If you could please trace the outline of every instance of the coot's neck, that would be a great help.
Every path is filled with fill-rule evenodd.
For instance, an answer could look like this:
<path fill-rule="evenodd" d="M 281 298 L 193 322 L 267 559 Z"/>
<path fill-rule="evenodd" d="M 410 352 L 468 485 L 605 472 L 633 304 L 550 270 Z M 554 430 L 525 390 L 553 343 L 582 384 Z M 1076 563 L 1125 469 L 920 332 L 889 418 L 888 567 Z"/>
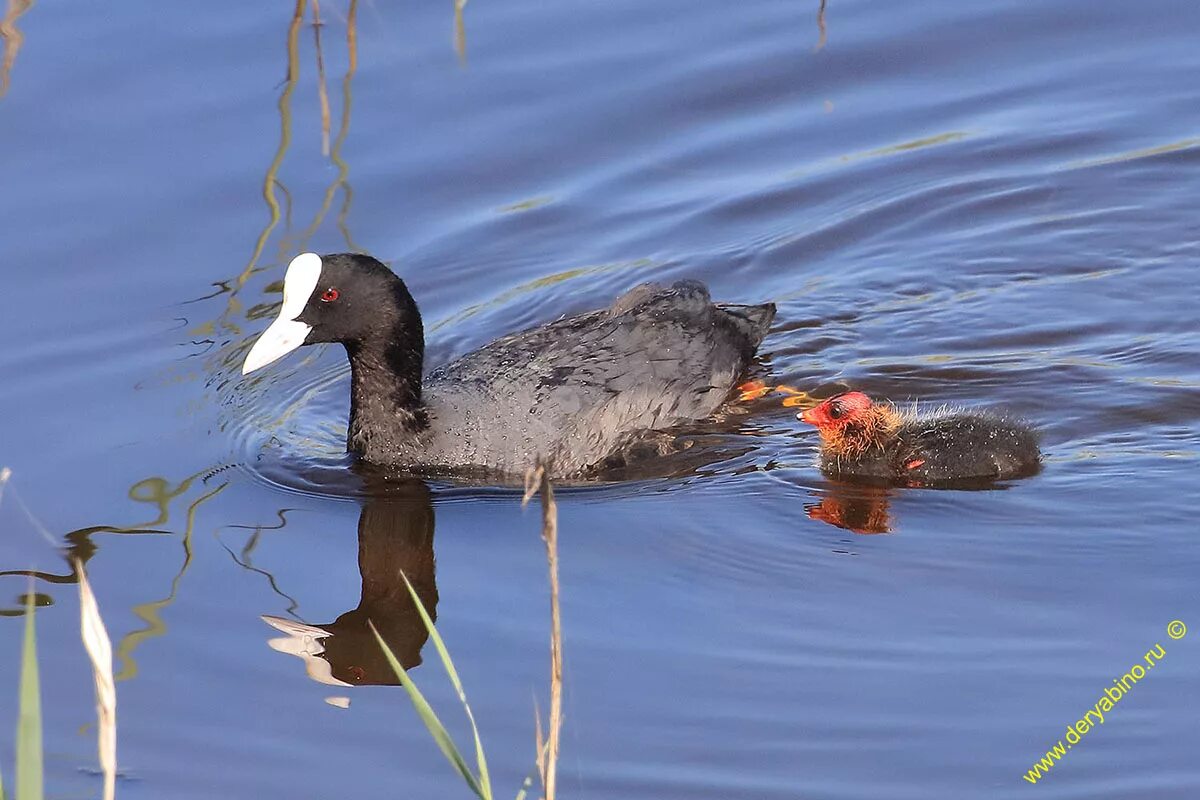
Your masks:
<path fill-rule="evenodd" d="M 351 399 L 347 447 L 351 452 L 365 453 L 369 450 L 394 444 L 419 432 L 428 426 L 428 416 L 422 403 L 423 331 L 414 303 L 412 314 L 405 314 L 389 329 L 380 331 L 369 339 L 344 343 L 351 367 Z"/>

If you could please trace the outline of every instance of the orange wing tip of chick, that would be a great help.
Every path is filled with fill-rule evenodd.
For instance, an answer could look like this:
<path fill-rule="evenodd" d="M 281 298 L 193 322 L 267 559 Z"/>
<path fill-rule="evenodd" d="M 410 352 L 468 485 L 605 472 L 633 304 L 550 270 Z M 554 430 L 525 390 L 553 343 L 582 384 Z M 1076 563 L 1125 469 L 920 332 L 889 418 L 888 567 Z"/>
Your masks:
<path fill-rule="evenodd" d="M 926 463 L 926 459 L 915 459 L 905 464 L 905 469 L 915 469 L 921 466 Z"/>

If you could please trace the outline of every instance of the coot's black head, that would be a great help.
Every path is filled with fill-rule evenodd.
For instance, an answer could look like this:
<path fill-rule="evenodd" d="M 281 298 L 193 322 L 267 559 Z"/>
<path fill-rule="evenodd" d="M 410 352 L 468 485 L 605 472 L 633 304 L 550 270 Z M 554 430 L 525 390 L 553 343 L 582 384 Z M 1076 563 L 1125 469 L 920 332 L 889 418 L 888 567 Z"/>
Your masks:
<path fill-rule="evenodd" d="M 366 347 L 382 351 L 400 346 L 414 349 L 418 358 L 423 347 L 423 334 L 419 312 L 403 282 L 382 263 L 367 255 L 345 253 L 320 256 L 314 253 L 303 253 L 292 260 L 285 275 L 282 304 L 278 317 L 263 333 L 248 353 L 242 368 L 243 375 L 265 366 L 302 345 L 326 342 L 341 342 L 351 349 Z"/>

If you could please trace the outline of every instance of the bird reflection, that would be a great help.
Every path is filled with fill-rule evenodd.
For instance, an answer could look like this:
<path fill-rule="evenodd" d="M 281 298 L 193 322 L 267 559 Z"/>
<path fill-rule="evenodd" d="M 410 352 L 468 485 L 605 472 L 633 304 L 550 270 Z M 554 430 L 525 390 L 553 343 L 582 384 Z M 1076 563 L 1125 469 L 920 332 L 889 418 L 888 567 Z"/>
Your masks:
<path fill-rule="evenodd" d="M 435 619 L 439 597 L 435 579 L 434 533 L 435 521 L 431 490 L 420 478 L 399 475 L 356 461 L 350 468 L 362 482 L 363 501 L 358 528 L 358 564 L 361 577 L 361 593 L 357 606 L 329 623 L 309 623 L 286 617 L 263 615 L 263 620 L 282 634 L 268 641 L 273 649 L 302 659 L 309 678 L 328 685 L 396 685 L 400 684 L 369 626 L 373 624 L 406 671 L 422 663 L 421 652 L 429 634 L 403 580 L 406 576 L 431 618 Z M 605 480 L 635 480 L 703 475 L 706 469 L 753 451 L 754 446 L 711 431 L 657 439 L 641 449 L 632 448 L 604 476 Z"/>
<path fill-rule="evenodd" d="M 313 625 L 284 618 L 264 615 L 262 619 L 285 635 L 269 642 L 273 649 L 303 658 L 308 676 L 329 685 L 398 684 L 398 680 L 369 626 L 372 622 L 406 670 L 421 664 L 420 652 L 429 635 L 403 579 L 407 577 L 431 618 L 436 619 L 438 596 L 435 578 L 434 537 L 434 514 L 429 488 L 417 479 L 405 479 L 399 482 L 368 479 L 368 495 L 361 510 L 358 528 L 358 561 L 362 584 L 358 605 L 329 623 Z"/>
<path fill-rule="evenodd" d="M 859 534 L 877 534 L 891 532 L 891 523 L 889 508 L 889 487 L 862 483 L 831 481 L 827 485 L 818 503 L 805 504 L 804 509 L 809 517 Z"/>

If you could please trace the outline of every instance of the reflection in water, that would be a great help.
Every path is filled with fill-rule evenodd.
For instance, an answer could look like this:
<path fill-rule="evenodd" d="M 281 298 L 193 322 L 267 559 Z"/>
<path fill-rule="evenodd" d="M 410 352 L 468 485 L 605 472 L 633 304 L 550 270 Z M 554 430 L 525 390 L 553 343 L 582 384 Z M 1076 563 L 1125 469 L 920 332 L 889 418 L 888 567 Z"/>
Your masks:
<path fill-rule="evenodd" d="M 820 3 L 817 16 L 817 22 L 819 33 L 818 41 L 812 50 L 818 52 L 823 49 L 827 41 L 827 30 L 825 16 L 826 6 L 827 0 L 820 0 Z"/>
<path fill-rule="evenodd" d="M 896 523 L 891 517 L 889 509 L 890 500 L 896 488 L 872 478 L 856 478 L 851 481 L 829 479 L 823 490 L 818 490 L 819 502 L 804 505 L 808 517 L 860 534 L 889 533 Z M 989 479 L 964 479 L 923 487 L 908 487 L 899 491 L 1005 491 L 1012 488 L 1012 482 Z"/>
<path fill-rule="evenodd" d="M 433 546 L 434 514 L 429 488 L 417 479 L 388 480 L 363 473 L 367 495 L 359 518 L 358 561 L 362 584 L 358 605 L 328 624 L 318 626 L 283 618 L 263 616 L 266 621 L 289 636 L 272 641 L 272 647 L 304 658 L 310 676 L 325 683 L 366 684 L 398 684 L 367 623 L 373 623 L 406 669 L 421 664 L 420 650 L 429 636 L 401 576 L 407 576 L 431 616 L 435 618 L 438 599 Z M 92 536 L 101 533 L 171 536 L 174 532 L 156 527 L 169 523 L 172 503 L 198 484 L 205 489 L 187 505 L 183 529 L 179 536 L 181 555 L 179 566 L 170 579 L 168 591 L 161 598 L 134 605 L 131 610 L 146 625 L 122 636 L 115 650 L 121 667 L 115 678 L 124 681 L 139 674 L 134 652 L 145 640 L 164 636 L 168 629 L 161 613 L 173 603 L 193 559 L 193 536 L 198 508 L 228 487 L 226 481 L 210 487 L 202 483 L 217 473 L 206 469 L 174 485 L 159 476 L 139 481 L 129 490 L 130 499 L 151 505 L 157 513 L 153 519 L 130 526 L 93 526 L 66 533 L 62 555 L 67 566 L 62 574 L 26 569 L 0 571 L 0 577 L 17 577 L 48 585 L 78 584 L 78 568 L 87 564 L 99 549 Z M 287 601 L 290 615 L 298 602 L 279 588 L 271 574 L 251 564 L 251 556 L 263 530 L 285 527 L 288 509 L 281 509 L 277 526 L 257 526 L 238 554 L 220 542 L 240 566 L 267 577 L 273 590 Z M 0 609 L 0 616 L 23 616 L 25 596 L 34 589 L 24 582 L 15 607 Z M 40 606 L 53 604 L 53 596 L 35 591 Z"/>
<path fill-rule="evenodd" d="M 118 644 L 116 655 L 122 665 L 116 676 L 116 680 L 124 680 L 135 677 L 138 673 L 138 668 L 133 656 L 134 649 L 144 641 L 165 635 L 167 628 L 159 613 L 174 602 L 181 582 L 191 563 L 193 554 L 192 543 L 196 512 L 200 505 L 223 491 L 228 484 L 222 483 L 199 497 L 187 506 L 185 530 L 181 537 L 182 557 L 179 569 L 171 580 L 168 593 L 161 599 L 133 606 L 133 613 L 145 623 L 145 627 L 125 634 Z"/>
<path fill-rule="evenodd" d="M 430 325 L 427 329 L 430 333 L 435 332 L 444 327 L 457 325 L 467 319 L 487 309 L 501 306 L 517 298 L 539 289 L 558 284 L 563 282 L 614 271 L 642 270 L 660 266 L 662 262 L 644 258 L 636 260 L 573 268 L 536 278 L 504 291 L 485 301 L 470 305 L 457 312 Z"/>
<path fill-rule="evenodd" d="M 11 72 L 24 39 L 23 35 L 16 26 L 17 20 L 33 6 L 33 0 L 8 0 L 5 14 L 0 23 L 0 37 L 3 41 L 3 54 L 0 60 L 0 98 L 4 97 L 9 90 Z"/>
<path fill-rule="evenodd" d="M 266 578 L 271 589 L 275 594 L 288 602 L 287 613 L 292 614 L 299 605 L 298 601 L 280 588 L 273 574 L 254 565 L 251 560 L 253 552 L 257 547 L 263 532 L 269 530 L 281 530 L 287 523 L 286 514 L 293 509 L 279 509 L 276 513 L 280 524 L 272 526 L 258 525 L 254 526 L 232 525 L 227 527 L 234 529 L 248 529 L 254 531 L 242 547 L 239 553 L 235 553 L 221 538 L 218 533 L 218 541 L 236 564 L 246 570 L 261 575 Z"/>
<path fill-rule="evenodd" d="M 92 537 L 99 533 L 130 535 L 171 535 L 173 531 L 157 528 L 169 523 L 171 502 L 187 493 L 198 479 L 206 490 L 188 505 L 185 526 L 180 538 L 182 547 L 181 565 L 170 581 L 169 591 L 163 598 L 133 606 L 132 612 L 146 623 L 145 627 L 125 634 L 118 643 L 116 654 L 122 666 L 115 679 L 124 680 L 136 676 L 139 671 L 132 653 L 143 641 L 165 635 L 167 628 L 159 613 L 173 602 L 192 559 L 192 536 L 198 507 L 225 489 L 227 482 L 209 488 L 204 484 L 215 475 L 216 471 L 206 470 L 195 474 L 174 485 L 160 477 L 151 477 L 133 484 L 128 493 L 129 499 L 154 506 L 157 512 L 155 519 L 129 526 L 100 525 L 83 528 L 65 534 L 62 553 L 67 569 L 61 574 L 35 570 L 0 570 L 0 576 L 20 576 L 50 585 L 75 584 L 79 582 L 78 567 L 86 565 L 99 549 Z M 22 608 L 0 609 L 0 616 L 12 616 L 24 613 Z"/>
<path fill-rule="evenodd" d="M 309 678 L 332 685 L 399 684 L 368 624 L 373 623 L 406 670 L 418 665 L 428 632 L 402 578 L 407 577 L 431 617 L 435 619 L 439 596 L 435 579 L 434 533 L 435 517 L 431 493 L 424 481 L 383 472 L 357 462 L 349 468 L 363 480 L 363 499 L 358 528 L 358 564 L 362 587 L 357 605 L 328 623 L 309 623 L 294 616 L 297 601 L 279 589 L 272 576 L 243 558 L 238 563 L 268 578 L 274 591 L 288 602 L 287 617 L 264 615 L 263 620 L 284 635 L 270 640 L 273 649 L 302 658 Z M 655 455 L 643 461 L 634 460 L 604 474 L 607 480 L 632 481 L 669 477 L 679 479 L 704 474 L 712 465 L 745 455 L 755 449 L 745 438 L 711 431 L 681 433 L 668 455 Z M 280 511 L 280 527 L 285 523 L 284 511 Z"/>
<path fill-rule="evenodd" d="M 406 670 L 421 663 L 420 651 L 429 635 L 403 579 L 406 575 L 431 617 L 436 619 L 438 595 L 435 579 L 434 536 L 434 513 L 429 490 L 421 480 L 404 480 L 398 484 L 367 484 L 371 495 L 363 502 L 358 529 L 358 563 L 361 576 L 361 593 L 357 606 L 328 624 L 313 625 L 284 618 L 264 615 L 263 620 L 286 636 L 270 640 L 274 649 L 303 658 L 308 675 L 319 682 L 336 685 L 399 684 L 368 624 L 373 623 Z"/>
<path fill-rule="evenodd" d="M 198 325 L 190 331 L 191 336 L 220 338 L 217 355 L 210 371 L 219 375 L 234 372 L 250 343 L 235 320 L 240 315 L 250 320 L 273 315 L 276 296 L 283 289 L 279 282 L 270 283 L 264 290 L 269 296 L 268 302 L 245 305 L 239 296 L 250 277 L 277 264 L 259 266 L 259 261 L 272 235 L 283 221 L 285 229 L 278 243 L 277 263 L 284 264 L 293 250 L 303 249 L 327 217 L 339 189 L 344 193 L 336 224 L 350 251 L 360 250 L 350 234 L 347 220 L 353 196 L 349 180 L 349 166 L 341 153 L 350 128 L 352 101 L 351 83 L 357 70 L 357 0 L 349 0 L 346 17 L 346 51 L 347 66 L 342 82 L 342 110 L 337 133 L 330 144 L 330 110 L 325 78 L 324 52 L 321 31 L 324 25 L 317 0 L 296 0 L 287 29 L 285 78 L 277 103 L 279 122 L 278 144 L 263 176 L 261 194 L 267 209 L 267 220 L 255 239 L 249 260 L 238 275 L 213 283 L 226 298 L 225 307 L 215 320 Z M 279 175 L 292 144 L 292 100 L 301 76 L 300 32 L 310 3 L 313 11 L 314 42 L 318 88 L 322 125 L 322 153 L 336 166 L 336 172 L 312 221 L 297 235 L 293 235 L 292 213 L 295 200 Z"/>
<path fill-rule="evenodd" d="M 323 51 L 321 45 L 321 31 L 323 24 L 320 17 L 320 11 L 319 0 L 311 0 L 313 15 L 312 25 L 314 38 L 318 81 L 318 96 L 320 105 L 322 144 L 322 155 L 328 157 L 330 150 L 329 146 L 330 112 L 324 65 Z"/>
<path fill-rule="evenodd" d="M 1139 149 L 1099 158 L 1078 161 L 1067 164 L 1066 169 L 1077 169 L 1094 167 L 1131 161 L 1167 154 L 1194 149 L 1200 147 L 1200 138 L 1193 137 L 1152 147 Z"/>
<path fill-rule="evenodd" d="M 831 481 L 817 503 L 805 504 L 804 509 L 809 518 L 827 523 L 859 534 L 871 534 L 888 533 L 891 529 L 891 521 L 889 513 L 889 498 L 891 490 L 883 486 Z"/>
<path fill-rule="evenodd" d="M 464 15 L 464 10 L 468 0 L 454 0 L 454 47 L 461 64 L 466 64 L 466 39 Z"/>
<path fill-rule="evenodd" d="M 328 123 L 324 123 L 323 134 L 325 141 L 324 152 L 337 167 L 335 178 L 327 188 L 321 205 L 309 226 L 302 233 L 295 250 L 300 251 L 307 249 L 307 243 L 318 229 L 330 210 L 337 191 L 341 189 L 343 193 L 343 201 L 337 217 L 337 226 L 343 237 L 349 250 L 358 252 L 363 250 L 353 241 L 346 222 L 353 196 L 351 187 L 348 181 L 349 166 L 342 156 L 342 150 L 350 128 L 352 95 L 351 84 L 357 69 L 357 39 L 356 30 L 357 0 L 350 0 L 347 16 L 347 68 L 342 81 L 342 109 L 338 131 L 331 148 L 328 144 Z M 323 99 L 323 113 L 328 113 L 328 102 L 324 95 L 324 79 L 318 39 L 318 63 L 321 74 L 320 82 Z M 285 243 L 281 243 L 280 263 L 286 260 Z M 319 30 L 319 23 L 313 23 Z"/>
<path fill-rule="evenodd" d="M 905 141 L 870 150 L 845 154 L 822 160 L 788 172 L 785 176 L 791 180 L 806 178 L 819 173 L 844 168 L 845 165 L 922 150 L 928 148 L 950 144 L 966 139 L 971 133 L 967 131 L 954 130 L 913 140 Z"/>
<path fill-rule="evenodd" d="M 291 98 L 295 90 L 300 74 L 299 51 L 299 33 L 307 0 L 297 0 L 288 29 L 286 44 L 287 62 L 284 84 L 277 104 L 280 120 L 280 136 L 278 145 L 264 175 L 262 190 L 263 198 L 268 207 L 269 219 L 257 238 L 250 258 L 244 270 L 233 280 L 227 312 L 234 310 L 234 300 L 237 293 L 254 272 L 259 258 L 269 237 L 281 218 L 280 206 L 275 194 L 276 184 L 283 185 L 276 176 L 291 145 Z"/>

